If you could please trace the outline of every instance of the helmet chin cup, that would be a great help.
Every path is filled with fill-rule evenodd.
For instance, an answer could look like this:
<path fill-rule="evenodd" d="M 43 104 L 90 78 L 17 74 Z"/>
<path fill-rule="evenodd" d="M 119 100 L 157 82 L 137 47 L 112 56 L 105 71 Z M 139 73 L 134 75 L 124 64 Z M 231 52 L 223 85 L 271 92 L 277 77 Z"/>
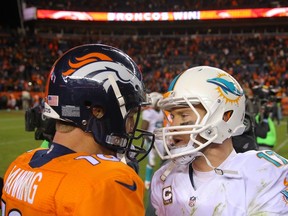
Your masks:
<path fill-rule="evenodd" d="M 180 157 L 173 159 L 173 162 L 177 165 L 187 165 L 195 159 L 196 155 L 197 154 L 193 154 L 189 155 L 181 156 Z"/>
<path fill-rule="evenodd" d="M 197 152 L 195 152 L 193 153 L 177 157 L 174 158 L 173 161 L 175 164 L 180 165 L 184 165 L 188 164 L 192 161 L 193 161 L 195 157 Z M 186 146 L 182 147 L 177 147 L 173 149 L 170 150 L 170 153 L 174 155 L 181 154 L 179 153 L 189 152 L 195 150 L 194 145 L 193 147 L 194 142 L 190 140 L 188 144 Z"/>

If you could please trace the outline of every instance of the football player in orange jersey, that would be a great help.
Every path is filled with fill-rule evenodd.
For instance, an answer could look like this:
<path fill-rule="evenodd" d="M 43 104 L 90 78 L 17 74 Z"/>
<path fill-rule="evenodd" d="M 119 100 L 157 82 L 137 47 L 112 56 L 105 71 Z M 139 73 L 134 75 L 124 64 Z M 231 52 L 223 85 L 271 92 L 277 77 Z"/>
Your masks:
<path fill-rule="evenodd" d="M 56 132 L 49 149 L 40 148 L 29 151 L 19 156 L 8 168 L 5 174 L 3 192 L 1 203 L 3 216 L 14 215 L 39 215 L 43 216 L 62 215 L 92 216 L 97 215 L 145 215 L 144 201 L 144 183 L 134 170 L 124 162 L 131 161 L 136 162 L 144 159 L 151 149 L 145 150 L 143 139 L 149 137 L 154 141 L 154 135 L 138 128 L 138 124 L 141 108 L 145 103 L 145 91 L 141 73 L 133 60 L 119 49 L 101 44 L 87 44 L 70 49 L 59 58 L 52 67 L 48 80 L 45 96 L 45 107 L 42 114 L 56 120 Z"/>

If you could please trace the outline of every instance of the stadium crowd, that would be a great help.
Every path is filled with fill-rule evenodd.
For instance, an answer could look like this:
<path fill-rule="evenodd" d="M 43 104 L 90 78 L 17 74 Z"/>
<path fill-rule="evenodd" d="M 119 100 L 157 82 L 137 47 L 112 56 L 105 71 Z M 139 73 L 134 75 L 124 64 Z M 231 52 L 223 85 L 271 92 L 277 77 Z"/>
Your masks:
<path fill-rule="evenodd" d="M 45 78 L 49 72 L 52 63 L 69 48 L 84 43 L 105 43 L 119 48 L 126 51 L 131 56 L 132 56 L 141 69 L 149 92 L 155 91 L 162 92 L 166 91 L 171 80 L 171 78 L 188 67 L 199 65 L 208 65 L 223 68 L 242 82 L 246 89 L 246 93 L 249 97 L 253 96 L 252 88 L 256 86 L 265 86 L 279 89 L 279 96 L 288 96 L 288 36 L 266 35 L 266 36 L 258 34 L 252 35 L 210 36 L 206 35 L 175 37 L 130 37 L 81 38 L 45 38 L 35 34 L 20 35 L 15 32 L 7 31 L 6 33 L 2 32 L 0 36 L 0 93 L 7 92 L 21 92 L 25 90 L 31 92 L 43 92 L 45 88 Z M 5 100 L 8 101 L 11 94 L 5 94 L 6 98 L 1 97 L 1 108 L 5 108 Z M 20 99 L 19 94 L 15 96 L 17 102 Z"/>

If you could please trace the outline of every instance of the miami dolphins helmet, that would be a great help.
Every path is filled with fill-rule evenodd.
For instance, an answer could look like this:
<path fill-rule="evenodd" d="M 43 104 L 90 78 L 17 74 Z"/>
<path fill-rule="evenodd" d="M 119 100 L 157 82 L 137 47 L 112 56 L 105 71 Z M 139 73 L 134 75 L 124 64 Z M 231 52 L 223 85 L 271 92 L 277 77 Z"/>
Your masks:
<path fill-rule="evenodd" d="M 245 128 L 243 122 L 245 114 L 245 98 L 244 93 L 238 82 L 230 75 L 226 72 L 218 68 L 206 66 L 198 66 L 186 70 L 175 78 L 170 85 L 168 91 L 157 104 L 167 113 L 168 126 L 155 130 L 156 139 L 163 140 L 165 150 L 163 154 L 159 149 L 164 149 L 157 146 L 157 142 L 155 142 L 155 148 L 162 159 L 176 159 L 180 164 L 184 164 L 190 162 L 200 150 L 212 143 L 216 143 L 221 145 L 223 141 L 230 137 L 242 134 Z M 192 123 L 184 122 L 181 125 L 173 126 L 173 119 L 169 116 L 171 111 L 178 108 L 190 108 L 197 117 L 196 121 Z M 177 146 L 175 138 L 180 135 L 189 135 L 191 140 L 185 145 Z M 205 114 L 202 119 L 195 106 L 200 104 L 205 110 Z M 229 114 L 229 119 L 224 120 L 224 115 Z"/>

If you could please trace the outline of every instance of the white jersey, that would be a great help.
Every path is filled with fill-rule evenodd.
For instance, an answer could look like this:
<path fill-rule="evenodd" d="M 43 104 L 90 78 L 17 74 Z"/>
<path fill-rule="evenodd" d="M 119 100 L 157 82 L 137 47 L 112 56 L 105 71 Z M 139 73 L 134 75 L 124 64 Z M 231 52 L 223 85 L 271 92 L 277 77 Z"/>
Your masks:
<path fill-rule="evenodd" d="M 147 131 L 152 132 L 154 132 L 155 128 L 158 128 L 163 127 L 163 123 L 164 115 L 162 111 L 156 111 L 155 109 L 149 108 L 142 111 L 142 120 L 147 120 L 145 121 L 149 122 L 149 126 L 147 130 Z"/>
<path fill-rule="evenodd" d="M 151 132 L 153 133 L 156 127 L 157 128 L 163 127 L 164 113 L 161 111 L 156 111 L 156 110 L 152 108 L 149 108 L 142 111 L 142 120 L 147 120 L 145 121 L 149 122 L 149 127 L 148 125 L 147 131 Z M 155 166 L 156 164 L 156 156 L 157 154 L 155 149 L 153 148 L 149 153 L 148 158 L 148 162 L 151 166 Z M 162 141 L 158 140 L 155 140 L 155 143 L 158 142 L 162 144 L 158 144 L 158 146 L 163 147 L 163 146 Z M 146 139 L 146 143 L 148 147 L 151 143 L 151 141 L 147 141 Z M 163 151 L 163 148 L 158 149 L 161 151 Z"/>
<path fill-rule="evenodd" d="M 156 171 L 152 179 L 151 186 L 151 200 L 152 204 L 156 210 L 156 214 L 160 216 L 180 216 L 184 215 L 195 216 L 263 216 L 279 216 L 288 215 L 288 160 L 275 153 L 276 152 L 265 150 L 267 151 L 250 151 L 237 154 L 234 150 L 230 155 L 218 168 L 225 170 L 232 170 L 238 172 L 234 174 L 216 174 L 214 170 L 210 172 L 196 172 L 192 170 L 191 166 L 178 166 L 173 169 L 164 182 L 160 178 L 163 173 L 167 168 L 168 164 L 163 165 L 160 169 Z"/>

